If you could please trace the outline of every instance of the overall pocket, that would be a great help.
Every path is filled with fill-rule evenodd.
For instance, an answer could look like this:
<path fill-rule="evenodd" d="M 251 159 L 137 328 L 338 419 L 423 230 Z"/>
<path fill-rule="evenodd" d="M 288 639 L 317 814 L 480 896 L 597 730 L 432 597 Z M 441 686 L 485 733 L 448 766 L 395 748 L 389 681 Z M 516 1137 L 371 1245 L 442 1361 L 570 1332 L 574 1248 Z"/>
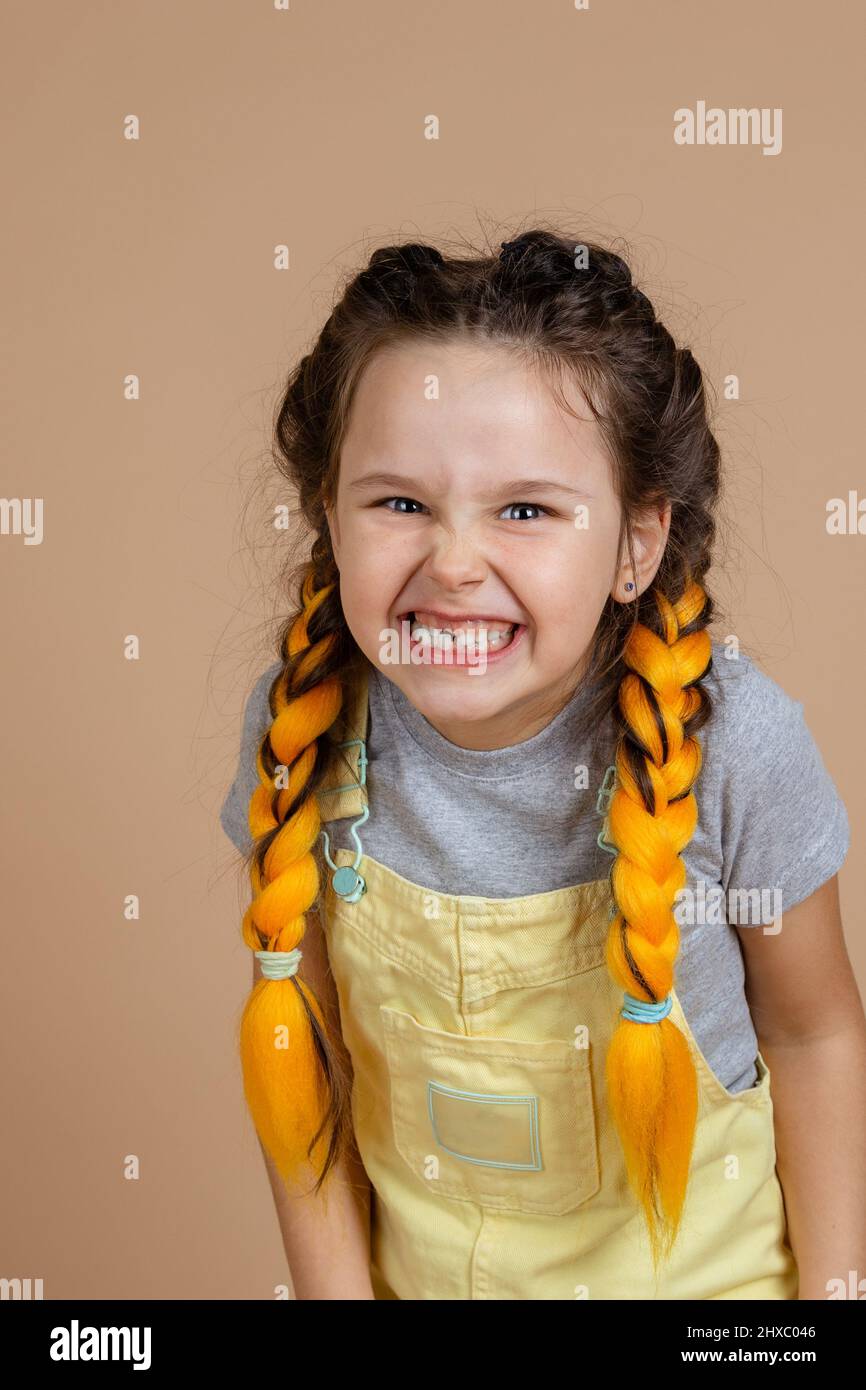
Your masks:
<path fill-rule="evenodd" d="M 600 1176 L 589 1052 L 564 1039 L 533 1042 L 485 1036 L 465 1036 L 425 1027 L 405 1012 L 380 1004 L 389 1073 L 394 1137 L 397 1149 L 420 1183 L 429 1183 L 434 1193 L 489 1208 L 555 1216 L 574 1210 L 600 1190 Z"/>

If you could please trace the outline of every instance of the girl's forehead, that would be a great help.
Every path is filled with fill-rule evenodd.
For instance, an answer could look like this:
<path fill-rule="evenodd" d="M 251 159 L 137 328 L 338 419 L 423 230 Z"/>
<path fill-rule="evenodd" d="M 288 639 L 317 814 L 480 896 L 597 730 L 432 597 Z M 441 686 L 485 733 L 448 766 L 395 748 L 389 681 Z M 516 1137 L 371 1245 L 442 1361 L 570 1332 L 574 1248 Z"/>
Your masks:
<path fill-rule="evenodd" d="M 353 473 L 374 454 L 395 462 L 408 456 L 428 461 L 440 454 L 463 459 L 467 466 L 476 459 L 508 466 L 510 456 L 531 464 L 557 455 L 565 463 L 601 461 L 602 450 L 597 425 L 576 380 L 555 381 L 569 407 L 564 410 L 545 371 L 504 347 L 456 343 L 429 343 L 413 341 L 381 350 L 369 363 L 356 387 L 342 447 L 342 467 Z"/>
<path fill-rule="evenodd" d="M 490 378 L 504 377 L 511 381 L 524 379 L 528 382 L 543 384 L 544 374 L 539 360 L 515 344 L 469 336 L 423 337 L 415 335 L 392 342 L 377 349 L 368 360 L 363 370 L 358 388 L 366 386 L 368 391 L 406 379 L 415 380 L 419 371 L 426 368 L 456 383 L 484 382 Z"/>

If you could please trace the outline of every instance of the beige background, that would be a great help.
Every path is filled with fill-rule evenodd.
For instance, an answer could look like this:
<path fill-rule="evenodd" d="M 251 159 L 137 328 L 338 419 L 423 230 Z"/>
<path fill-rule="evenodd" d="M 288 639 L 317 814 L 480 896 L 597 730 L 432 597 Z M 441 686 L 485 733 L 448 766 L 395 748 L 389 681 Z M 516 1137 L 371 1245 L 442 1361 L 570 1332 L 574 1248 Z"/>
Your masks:
<path fill-rule="evenodd" d="M 850 815 L 853 845 L 840 879 L 849 948 L 863 982 L 863 587 L 866 535 L 828 536 L 826 501 L 865 487 L 861 428 L 864 207 L 861 9 L 844 1 L 734 0 L 726 5 L 596 0 L 582 13 L 566 0 L 292 2 L 284 13 L 267 0 L 49 3 L 7 10 L 3 34 L 6 193 L 3 258 L 6 316 L 4 496 L 44 498 L 44 543 L 0 535 L 3 590 L 4 1029 L 1 1276 L 43 1278 L 45 1298 L 271 1298 L 288 1276 L 267 1178 L 244 1105 L 234 1036 L 252 971 L 238 925 L 248 886 L 216 817 L 237 757 L 240 709 L 254 679 L 274 657 L 272 637 L 285 606 L 272 581 L 287 539 L 269 526 L 273 502 L 290 500 L 268 476 L 270 414 L 282 376 L 326 315 L 334 282 L 382 241 L 489 232 L 497 240 L 556 215 L 569 232 L 624 238 L 640 282 L 715 383 L 728 484 L 719 566 L 710 579 L 731 633 L 803 705 Z M 697 104 L 783 108 L 782 153 L 770 158 L 757 146 L 676 146 L 672 113 Z M 741 400 L 720 398 L 725 374 L 740 374 Z M 141 400 L 123 400 L 126 374 L 141 375 Z M 140 894 L 141 921 L 124 920 L 126 894 Z M 288 244 L 292 268 L 274 269 L 273 247 Z M 128 633 L 141 638 L 141 660 L 123 659 Z M 141 139 L 122 138 L 127 115 L 140 117 Z M 428 114 L 441 120 L 439 141 L 423 138 Z M 139 1156 L 140 1180 L 123 1177 L 128 1154 Z"/>

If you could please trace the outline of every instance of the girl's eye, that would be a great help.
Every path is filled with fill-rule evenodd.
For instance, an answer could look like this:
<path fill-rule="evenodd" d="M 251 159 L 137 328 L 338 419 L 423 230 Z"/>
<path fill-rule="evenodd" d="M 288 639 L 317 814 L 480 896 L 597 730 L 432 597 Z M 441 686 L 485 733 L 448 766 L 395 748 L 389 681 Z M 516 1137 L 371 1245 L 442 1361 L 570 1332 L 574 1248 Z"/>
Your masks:
<path fill-rule="evenodd" d="M 423 504 L 418 504 L 414 499 L 403 497 L 384 498 L 378 505 L 388 506 L 389 503 L 393 501 L 400 502 L 408 502 L 414 506 L 420 506 Z M 388 507 L 391 510 L 398 510 L 400 509 Z M 410 515 L 415 513 L 405 513 Z"/>
<path fill-rule="evenodd" d="M 526 503 L 517 503 L 515 504 L 511 504 L 504 510 L 509 510 L 512 508 L 521 509 L 525 510 L 527 508 L 533 509 L 538 512 L 547 514 L 547 509 L 542 507 L 538 504 Z M 531 520 L 536 518 L 528 518 Z"/>
<path fill-rule="evenodd" d="M 398 511 L 403 509 L 389 506 L 393 502 L 408 502 L 411 506 L 423 508 L 423 504 L 418 503 L 413 499 L 405 497 L 392 497 L 381 500 L 378 505 L 388 507 L 389 510 Z M 538 504 L 528 503 L 509 504 L 504 510 L 533 508 L 536 512 L 548 514 L 547 509 Z M 411 512 L 403 512 L 409 515 L 418 514 Z M 530 516 L 529 520 L 536 519 Z M 519 518 L 506 518 L 510 520 Z"/>

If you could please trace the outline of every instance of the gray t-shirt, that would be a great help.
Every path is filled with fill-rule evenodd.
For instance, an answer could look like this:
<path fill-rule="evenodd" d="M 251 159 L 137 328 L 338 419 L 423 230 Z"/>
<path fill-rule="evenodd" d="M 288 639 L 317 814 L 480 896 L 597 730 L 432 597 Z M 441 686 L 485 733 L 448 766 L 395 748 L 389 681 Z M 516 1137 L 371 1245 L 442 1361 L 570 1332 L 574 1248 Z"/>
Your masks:
<path fill-rule="evenodd" d="M 699 812 L 697 831 L 682 853 L 687 872 L 686 887 L 675 909 L 681 937 L 674 978 L 682 1008 L 709 1066 L 729 1092 L 738 1092 L 755 1084 L 757 1040 L 744 990 L 743 956 L 733 922 L 759 930 L 815 891 L 842 866 L 851 840 L 847 812 L 804 719 L 804 708 L 743 654 L 729 660 L 722 644 L 713 641 L 713 666 L 704 683 L 715 701 L 713 715 L 698 735 L 704 759 L 694 790 Z M 590 741 L 584 717 L 589 692 L 580 690 L 542 731 L 517 745 L 491 750 L 463 749 L 443 737 L 388 678 L 370 666 L 367 788 L 371 815 L 359 831 L 364 853 L 411 881 L 443 893 L 499 898 L 529 895 L 607 877 L 612 859 L 596 842 L 604 820 L 595 805 L 606 767 L 613 762 L 616 742 L 614 727 Z M 219 817 L 226 833 L 242 853 L 252 848 L 246 812 L 257 781 L 256 754 L 270 721 L 267 692 L 281 664 L 276 661 L 257 681 L 244 712 L 240 765 Z M 325 823 L 332 847 L 352 847 L 347 820 Z"/>

